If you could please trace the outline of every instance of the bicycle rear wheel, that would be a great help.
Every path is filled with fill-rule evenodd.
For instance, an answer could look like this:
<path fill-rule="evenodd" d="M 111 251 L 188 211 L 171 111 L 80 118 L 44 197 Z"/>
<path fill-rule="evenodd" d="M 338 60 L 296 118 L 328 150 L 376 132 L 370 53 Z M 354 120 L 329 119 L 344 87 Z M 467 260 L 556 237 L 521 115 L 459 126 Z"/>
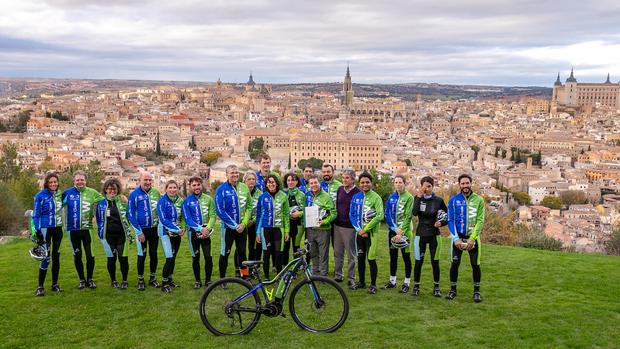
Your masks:
<path fill-rule="evenodd" d="M 252 285 L 247 281 L 237 278 L 225 278 L 217 281 L 210 285 L 205 291 L 200 300 L 199 309 L 201 319 L 203 323 L 209 331 L 216 335 L 235 335 L 246 334 L 252 330 L 257 324 L 260 317 L 258 310 L 260 299 L 258 293 L 256 292 L 239 301 L 234 302 L 238 298 L 242 296 L 252 289 Z"/>
<path fill-rule="evenodd" d="M 325 333 L 334 332 L 343 325 L 347 318 L 349 310 L 349 306 L 348 299 L 343 289 L 333 280 L 325 277 L 317 276 L 313 276 L 308 280 L 304 280 L 297 284 L 292 290 L 289 302 L 289 309 L 292 317 L 296 324 L 305 330 L 316 333 Z"/>

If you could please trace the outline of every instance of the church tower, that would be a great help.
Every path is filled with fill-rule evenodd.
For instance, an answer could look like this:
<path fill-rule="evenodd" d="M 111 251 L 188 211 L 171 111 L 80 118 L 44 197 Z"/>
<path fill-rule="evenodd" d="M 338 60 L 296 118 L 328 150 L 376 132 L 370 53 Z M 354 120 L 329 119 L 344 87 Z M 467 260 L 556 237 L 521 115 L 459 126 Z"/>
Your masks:
<path fill-rule="evenodd" d="M 351 75 L 350 74 L 349 66 L 347 63 L 347 69 L 343 85 L 344 105 L 349 108 L 352 106 L 354 93 L 352 87 Z"/>

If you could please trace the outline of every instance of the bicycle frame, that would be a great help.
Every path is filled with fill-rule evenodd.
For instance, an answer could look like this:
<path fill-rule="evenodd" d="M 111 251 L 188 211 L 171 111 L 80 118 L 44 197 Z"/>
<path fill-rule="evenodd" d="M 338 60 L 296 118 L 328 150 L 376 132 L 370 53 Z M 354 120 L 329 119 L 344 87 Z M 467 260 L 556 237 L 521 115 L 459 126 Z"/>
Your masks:
<path fill-rule="evenodd" d="M 306 278 L 310 281 L 311 274 L 304 256 L 301 256 L 292 260 L 272 279 L 268 281 L 261 281 L 257 284 L 249 291 L 231 302 L 232 303 L 238 303 L 247 297 L 261 290 L 266 304 L 274 300 L 277 300 L 283 302 L 287 294 L 293 279 L 293 276 L 298 274 L 301 269 L 303 269 Z M 318 302 L 320 298 L 312 282 L 311 284 L 311 289 L 316 302 Z M 265 287 L 266 286 L 272 285 L 279 281 L 277 288 L 273 289 L 270 294 Z M 258 309 L 251 310 L 245 310 L 247 311 L 254 312 L 258 311 Z"/>

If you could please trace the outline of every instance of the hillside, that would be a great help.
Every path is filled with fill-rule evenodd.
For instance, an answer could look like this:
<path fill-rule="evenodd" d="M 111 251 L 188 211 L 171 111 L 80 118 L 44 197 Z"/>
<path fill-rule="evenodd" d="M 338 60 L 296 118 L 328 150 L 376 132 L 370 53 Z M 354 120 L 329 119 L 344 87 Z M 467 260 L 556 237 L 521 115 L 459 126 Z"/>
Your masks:
<path fill-rule="evenodd" d="M 362 291 L 347 291 L 351 305 L 349 318 L 343 328 L 331 335 L 317 335 L 300 330 L 289 316 L 272 319 L 263 317 L 255 330 L 246 336 L 231 338 L 217 338 L 207 332 L 200 321 L 197 308 L 201 291 L 192 290 L 191 262 L 186 242 L 182 244 L 175 277 L 183 287 L 168 295 L 152 288 L 140 294 L 135 288 L 135 254 L 133 245 L 130 260 L 130 289 L 125 291 L 110 289 L 102 246 L 97 242 L 95 280 L 99 287 L 95 290 L 76 290 L 77 280 L 66 236 L 62 243 L 60 284 L 66 291 L 59 295 L 51 293 L 48 273 L 45 297 L 37 298 L 32 295 L 36 286 L 37 264 L 26 254 L 31 242 L 22 239 L 0 246 L 0 308 L 4 310 L 0 326 L 1 346 L 19 348 L 48 347 L 203 347 L 277 348 L 284 347 L 301 347 L 344 348 L 363 347 L 478 348 L 482 347 L 509 348 L 576 348 L 619 347 L 620 299 L 616 291 L 620 281 L 620 258 L 600 255 L 585 255 L 542 251 L 511 247 L 484 245 L 482 251 L 482 286 L 483 304 L 474 304 L 471 300 L 471 273 L 467 262 L 461 265 L 459 296 L 452 302 L 431 297 L 432 280 L 430 263 L 425 263 L 422 278 L 422 295 L 417 299 L 393 290 L 381 290 L 373 297 Z M 378 284 L 383 286 L 388 277 L 387 241 L 381 240 Z M 445 239 L 441 260 L 441 284 L 444 295 L 448 287 L 449 253 Z M 398 282 L 402 283 L 403 267 L 400 260 Z M 159 273 L 163 264 L 163 255 L 160 259 Z"/>

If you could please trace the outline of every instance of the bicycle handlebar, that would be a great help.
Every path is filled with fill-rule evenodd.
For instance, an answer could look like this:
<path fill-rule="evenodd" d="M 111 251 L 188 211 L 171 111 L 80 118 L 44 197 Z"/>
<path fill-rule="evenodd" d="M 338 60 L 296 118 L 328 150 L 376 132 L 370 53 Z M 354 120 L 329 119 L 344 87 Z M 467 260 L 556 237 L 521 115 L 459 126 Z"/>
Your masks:
<path fill-rule="evenodd" d="M 309 243 L 307 239 L 304 242 L 304 248 L 301 248 L 294 253 L 293 256 L 296 257 L 301 257 L 306 255 L 309 251 Z"/>

